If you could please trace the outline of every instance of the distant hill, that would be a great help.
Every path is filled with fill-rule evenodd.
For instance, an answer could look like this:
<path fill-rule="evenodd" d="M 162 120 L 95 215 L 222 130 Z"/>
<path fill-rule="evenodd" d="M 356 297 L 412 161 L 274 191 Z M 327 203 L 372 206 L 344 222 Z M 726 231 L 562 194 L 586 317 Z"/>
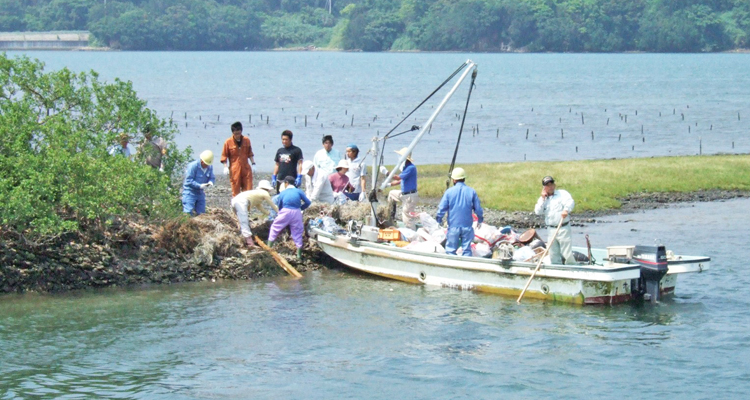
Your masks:
<path fill-rule="evenodd" d="M 155 0 L 3 0 L 0 4 L 0 32 L 67 30 L 86 30 L 92 32 L 92 44 L 127 50 L 246 50 L 284 48 L 319 48 L 373 51 L 442 51 L 613 52 L 637 51 L 654 52 L 709 52 L 733 50 L 750 47 L 750 1 L 743 0 L 352 0 L 341 2 L 330 0 L 185 0 L 178 2 Z"/>

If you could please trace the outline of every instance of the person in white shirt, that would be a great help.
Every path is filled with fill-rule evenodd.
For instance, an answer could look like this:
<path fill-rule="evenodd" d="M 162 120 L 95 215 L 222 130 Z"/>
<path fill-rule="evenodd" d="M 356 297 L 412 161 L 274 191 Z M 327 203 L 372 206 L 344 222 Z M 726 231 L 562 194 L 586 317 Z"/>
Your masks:
<path fill-rule="evenodd" d="M 338 163 L 341 159 L 340 151 L 333 149 L 334 142 L 331 135 L 325 135 L 322 140 L 323 148 L 314 154 L 313 164 L 318 172 L 319 173 L 327 176 L 333 173 Z"/>
<path fill-rule="evenodd" d="M 302 165 L 301 173 L 305 179 L 305 193 L 311 201 L 332 204 L 334 203 L 334 196 L 331 183 L 327 175 L 322 173 L 314 166 L 313 162 L 309 160 L 305 160 Z"/>
<path fill-rule="evenodd" d="M 545 176 L 542 181 L 543 188 L 534 210 L 536 215 L 544 215 L 544 221 L 549 230 L 550 240 L 562 219 L 562 224 L 553 243 L 549 243 L 549 238 L 547 245 L 549 249 L 550 260 L 552 264 L 576 264 L 572 250 L 572 238 L 569 215 L 573 210 L 575 203 L 571 195 L 566 190 L 556 189 L 555 179 L 550 176 Z"/>
<path fill-rule="evenodd" d="M 366 167 L 359 156 L 359 148 L 354 144 L 347 145 L 345 158 L 349 163 L 349 168 L 346 174 L 349 178 L 349 183 L 355 189 L 350 193 L 346 194 L 349 199 L 355 201 L 364 201 L 366 198 Z"/>

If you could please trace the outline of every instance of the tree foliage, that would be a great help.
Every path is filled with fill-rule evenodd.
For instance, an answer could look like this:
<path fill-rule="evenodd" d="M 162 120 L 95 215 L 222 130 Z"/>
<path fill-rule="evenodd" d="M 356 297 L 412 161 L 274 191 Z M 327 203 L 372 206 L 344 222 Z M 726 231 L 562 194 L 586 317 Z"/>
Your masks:
<path fill-rule="evenodd" d="M 4 0 L 0 5 L 0 31 L 87 29 L 94 34 L 98 42 L 114 48 L 146 50 L 234 50 L 300 46 L 317 46 L 374 51 L 400 49 L 494 51 L 551 51 L 606 52 L 633 51 L 680 52 L 719 51 L 747 47 L 750 40 L 750 0 L 374 0 L 333 1 L 330 14 L 327 0 L 186 0 L 178 2 L 159 0 Z"/>
<path fill-rule="evenodd" d="M 43 63 L 25 58 L 10 58 L 0 54 L 0 184 L 0 227 L 32 235 L 51 234 L 103 226 L 111 216 L 139 213 L 148 216 L 169 215 L 181 211 L 177 188 L 171 185 L 172 177 L 179 179 L 190 151 L 179 151 L 171 141 L 176 131 L 154 115 L 136 95 L 130 82 L 116 80 L 112 83 L 99 82 L 96 72 L 76 74 L 67 69 L 45 73 Z M 146 165 L 138 154 L 133 161 L 121 156 L 110 156 L 107 150 L 122 133 L 129 134 L 133 144 L 143 141 L 142 132 L 148 127 L 158 136 L 170 142 L 162 173 Z"/>

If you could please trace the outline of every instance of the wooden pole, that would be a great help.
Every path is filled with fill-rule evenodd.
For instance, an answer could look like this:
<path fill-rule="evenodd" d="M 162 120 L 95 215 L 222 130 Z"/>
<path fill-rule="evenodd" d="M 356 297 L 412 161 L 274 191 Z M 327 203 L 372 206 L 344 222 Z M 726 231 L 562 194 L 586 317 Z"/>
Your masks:
<path fill-rule="evenodd" d="M 517 300 L 517 304 L 521 304 L 520 303 L 526 291 L 542 263 L 544 258 L 547 254 L 551 245 L 552 245 L 558 233 L 562 226 L 564 218 L 561 218 L 557 228 L 546 247 L 539 260 L 537 263 L 536 267 L 518 298 Z"/>
<path fill-rule="evenodd" d="M 294 268 L 282 257 L 275 251 L 269 247 L 261 240 L 257 236 L 254 236 L 256 244 L 268 252 L 274 259 L 281 268 L 291 275 L 297 278 L 301 278 L 303 276 Z"/>

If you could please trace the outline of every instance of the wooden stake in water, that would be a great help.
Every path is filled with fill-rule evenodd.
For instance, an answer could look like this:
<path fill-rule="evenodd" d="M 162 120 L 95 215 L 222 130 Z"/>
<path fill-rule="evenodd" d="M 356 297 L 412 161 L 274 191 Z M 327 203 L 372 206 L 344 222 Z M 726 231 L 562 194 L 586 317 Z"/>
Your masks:
<path fill-rule="evenodd" d="M 304 116 L 305 122 L 305 127 L 307 127 L 307 116 L 306 115 Z"/>
<path fill-rule="evenodd" d="M 702 140 L 699 136 L 699 155 L 702 155 Z"/>
<path fill-rule="evenodd" d="M 352 115 L 351 122 L 350 126 L 353 126 L 354 119 L 354 115 Z"/>
<path fill-rule="evenodd" d="M 610 119 L 611 118 L 607 118 L 606 126 L 607 125 L 608 126 Z"/>
<path fill-rule="evenodd" d="M 564 138 L 564 133 L 562 127 L 561 129 L 561 138 L 565 139 Z"/>
<path fill-rule="evenodd" d="M 591 134 L 591 139 L 594 140 L 594 132 L 592 129 Z"/>
<path fill-rule="evenodd" d="M 526 136 L 526 140 L 528 140 L 529 133 L 529 129 L 527 127 Z M 498 132 L 499 134 L 499 130 L 498 128 Z"/>
<path fill-rule="evenodd" d="M 584 114 L 582 112 L 581 115 L 582 124 L 585 124 L 584 118 Z"/>

